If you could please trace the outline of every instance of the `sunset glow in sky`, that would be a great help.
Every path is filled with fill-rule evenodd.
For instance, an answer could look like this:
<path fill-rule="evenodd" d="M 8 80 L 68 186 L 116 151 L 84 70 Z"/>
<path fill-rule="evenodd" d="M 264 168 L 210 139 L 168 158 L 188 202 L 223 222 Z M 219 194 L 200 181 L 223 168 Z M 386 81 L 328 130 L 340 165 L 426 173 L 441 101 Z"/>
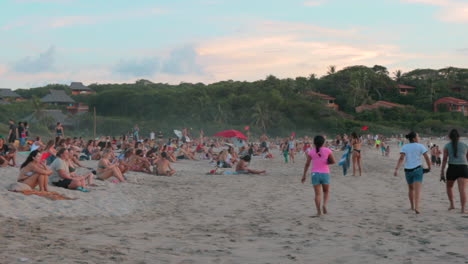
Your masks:
<path fill-rule="evenodd" d="M 227 79 L 252 81 L 262 79 L 271 74 L 281 78 L 324 74 L 329 65 L 336 65 L 338 70 L 351 65 L 384 65 L 392 72 L 400 68 L 404 72 L 417 68 L 468 67 L 468 0 L 313 0 L 309 1 L 281 0 L 177 0 L 170 1 L 144 0 L 133 1 L 124 0 L 0 0 L 0 88 L 30 88 L 52 83 L 68 84 L 72 81 L 80 81 L 86 84 L 133 82 L 141 78 L 163 83 L 198 82 L 210 83 Z"/>

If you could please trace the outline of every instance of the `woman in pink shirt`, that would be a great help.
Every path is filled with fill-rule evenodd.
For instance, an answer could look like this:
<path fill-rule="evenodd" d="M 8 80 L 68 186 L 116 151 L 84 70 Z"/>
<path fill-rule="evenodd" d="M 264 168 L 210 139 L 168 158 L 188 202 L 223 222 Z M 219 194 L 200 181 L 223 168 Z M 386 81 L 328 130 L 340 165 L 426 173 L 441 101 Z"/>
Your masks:
<path fill-rule="evenodd" d="M 315 148 L 311 148 L 307 156 L 307 160 L 304 169 L 304 173 L 301 181 L 304 183 L 306 179 L 306 175 L 310 165 L 311 161 L 313 161 L 311 172 L 311 180 L 314 187 L 315 195 L 315 203 L 317 211 L 317 215 L 320 216 L 322 213 L 327 214 L 327 203 L 329 198 L 329 194 L 330 174 L 329 165 L 336 163 L 332 152 L 329 148 L 323 147 L 325 142 L 325 138 L 319 135 L 314 138 L 314 142 Z M 323 190 L 323 204 L 321 208 L 321 190 Z"/>

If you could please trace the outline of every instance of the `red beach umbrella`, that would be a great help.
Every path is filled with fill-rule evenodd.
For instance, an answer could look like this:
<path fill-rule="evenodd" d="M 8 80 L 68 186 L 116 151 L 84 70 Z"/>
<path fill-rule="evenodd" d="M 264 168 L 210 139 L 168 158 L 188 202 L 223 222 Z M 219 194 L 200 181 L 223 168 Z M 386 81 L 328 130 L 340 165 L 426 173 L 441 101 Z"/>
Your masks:
<path fill-rule="evenodd" d="M 247 140 L 247 138 L 244 134 L 239 131 L 235 130 L 225 130 L 227 131 L 223 131 L 219 132 L 213 136 L 218 137 L 233 138 L 233 137 L 241 139 Z"/>

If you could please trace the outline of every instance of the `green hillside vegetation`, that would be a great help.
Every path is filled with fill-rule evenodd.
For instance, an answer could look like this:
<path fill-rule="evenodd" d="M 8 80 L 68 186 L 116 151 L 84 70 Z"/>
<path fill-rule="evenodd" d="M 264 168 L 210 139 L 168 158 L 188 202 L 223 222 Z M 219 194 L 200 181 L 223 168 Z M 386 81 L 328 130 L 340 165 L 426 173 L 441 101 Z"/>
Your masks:
<path fill-rule="evenodd" d="M 352 130 L 359 130 L 361 126 L 369 126 L 372 133 L 393 134 L 415 129 L 423 133 L 444 134 L 451 128 L 468 129 L 468 119 L 460 113 L 451 113 L 444 111 L 433 113 L 433 102 L 442 97 L 449 96 L 468 100 L 468 69 L 448 68 L 438 70 L 420 69 L 405 73 L 397 72 L 390 74 L 385 67 L 377 65 L 373 67 L 353 66 L 337 71 L 332 67 L 327 75 L 317 79 L 314 75 L 292 79 L 280 79 L 270 75 L 266 79 L 252 82 L 244 82 L 228 80 L 207 85 L 200 83 L 182 83 L 178 85 L 171 85 L 140 80 L 133 84 L 93 84 L 88 86 L 97 92 L 95 95 L 72 96 L 76 101 L 87 103 L 91 109 L 95 106 L 98 116 L 98 133 L 117 135 L 131 129 L 134 123 L 138 123 L 145 134 L 151 129 L 162 130 L 167 133 L 173 128 L 188 127 L 196 131 L 202 128 L 209 134 L 221 129 L 240 129 L 249 124 L 255 134 L 265 131 L 271 135 L 286 135 L 294 131 L 300 134 L 313 132 L 348 133 Z M 29 102 L 0 106 L 3 122 L 9 115 L 19 118 L 41 107 Z M 68 85 L 49 85 L 41 88 L 18 90 L 16 92 L 25 98 L 39 98 L 45 95 L 49 89 L 61 89 L 70 93 Z M 380 109 L 355 113 L 355 107 L 365 104 L 371 104 L 380 100 L 406 105 L 406 108 Z M 340 106 L 340 113 L 325 106 L 319 98 L 308 96 L 309 91 L 319 92 L 336 98 L 335 102 Z M 79 128 L 74 133 L 88 135 L 92 134 L 92 114 L 80 116 Z M 405 96 L 398 93 L 397 84 L 411 85 L 417 88 L 415 93 Z M 461 88 L 461 93 L 452 92 L 453 87 Z"/>

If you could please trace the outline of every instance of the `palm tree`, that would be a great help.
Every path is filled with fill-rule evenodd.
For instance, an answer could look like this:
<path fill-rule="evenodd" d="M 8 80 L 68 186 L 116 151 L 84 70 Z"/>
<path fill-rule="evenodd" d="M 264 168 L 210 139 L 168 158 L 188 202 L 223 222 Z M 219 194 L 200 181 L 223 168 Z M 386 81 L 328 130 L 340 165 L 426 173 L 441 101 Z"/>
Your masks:
<path fill-rule="evenodd" d="M 252 116 L 255 125 L 259 126 L 262 128 L 263 132 L 266 132 L 267 126 L 268 128 L 271 123 L 272 119 L 268 105 L 264 103 L 260 102 L 259 102 L 254 105 L 253 110 Z"/>
<path fill-rule="evenodd" d="M 330 65 L 328 68 L 327 74 L 330 75 L 335 73 L 336 71 L 336 66 L 334 65 Z"/>
<path fill-rule="evenodd" d="M 393 73 L 395 77 L 394 76 L 394 80 L 398 83 L 400 83 L 402 78 L 402 72 L 401 70 L 397 70 Z"/>

